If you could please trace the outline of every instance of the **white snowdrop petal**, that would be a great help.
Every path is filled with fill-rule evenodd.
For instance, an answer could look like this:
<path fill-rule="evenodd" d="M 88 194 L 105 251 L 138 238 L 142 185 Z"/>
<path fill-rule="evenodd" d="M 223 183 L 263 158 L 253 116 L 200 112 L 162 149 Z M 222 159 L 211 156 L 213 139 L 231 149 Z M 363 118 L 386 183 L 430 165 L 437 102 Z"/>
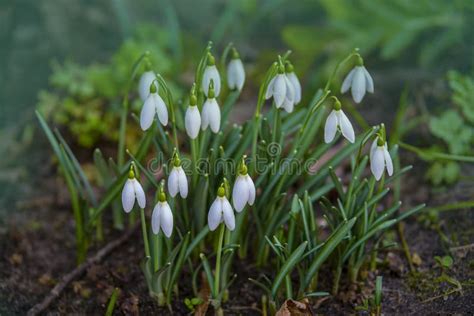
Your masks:
<path fill-rule="evenodd" d="M 150 95 L 145 101 L 141 111 L 140 118 L 140 124 L 141 127 L 143 131 L 147 130 L 152 125 L 156 111 L 156 107 L 153 96 L 154 95 Z"/>
<path fill-rule="evenodd" d="M 187 110 L 186 109 L 185 120 L 185 125 L 186 131 L 188 135 L 191 139 L 193 139 L 197 138 L 201 124 L 201 117 L 198 109 L 197 106 L 189 106 Z"/>
<path fill-rule="evenodd" d="M 127 179 L 127 180 L 122 191 L 122 205 L 125 212 L 129 213 L 133 208 L 134 203 L 135 199 L 135 192 L 132 179 Z"/>
<path fill-rule="evenodd" d="M 290 80 L 289 80 L 287 75 L 284 75 L 285 82 L 286 86 L 286 98 L 292 102 L 293 103 L 294 103 L 295 97 L 295 92 L 294 87 Z"/>
<path fill-rule="evenodd" d="M 220 200 L 219 199 L 221 198 L 216 198 L 212 204 L 209 211 L 208 216 L 208 225 L 210 230 L 213 231 L 218 227 L 222 220 L 222 204 Z"/>
<path fill-rule="evenodd" d="M 134 180 L 133 183 L 135 194 L 138 204 L 140 207 L 140 208 L 144 209 L 146 205 L 146 200 L 144 191 L 140 183 L 136 180 Z"/>
<path fill-rule="evenodd" d="M 292 113 L 294 109 L 294 105 L 293 101 L 292 101 L 287 98 L 286 97 L 282 105 L 282 106 L 285 110 L 288 113 Z"/>
<path fill-rule="evenodd" d="M 178 171 L 176 167 L 173 167 L 168 178 L 168 182 L 167 184 L 168 186 L 168 190 L 172 198 L 173 196 L 173 198 L 177 195 L 179 188 L 179 178 Z"/>
<path fill-rule="evenodd" d="M 213 81 L 214 85 L 215 97 L 219 96 L 220 92 L 221 84 L 220 76 L 216 66 L 214 65 L 215 66 L 210 66 L 211 70 L 211 78 Z"/>
<path fill-rule="evenodd" d="M 267 89 L 265 95 L 265 99 L 270 99 L 268 98 L 272 97 L 273 93 L 273 87 L 275 80 L 276 77 L 273 77 L 270 81 L 267 87 Z"/>
<path fill-rule="evenodd" d="M 211 73 L 210 68 L 211 67 L 207 66 L 206 67 L 203 74 L 202 82 L 201 86 L 203 91 L 206 96 L 208 95 L 209 86 L 211 79 Z"/>
<path fill-rule="evenodd" d="M 338 114 L 339 116 L 339 125 L 342 133 L 345 138 L 352 143 L 354 143 L 355 139 L 355 135 L 354 130 L 351 123 L 345 114 L 341 109 Z"/>
<path fill-rule="evenodd" d="M 371 171 L 377 181 L 381 179 L 384 170 L 385 164 L 383 149 L 379 147 L 377 147 L 372 156 L 371 165 L 370 164 L 371 170 Z"/>
<path fill-rule="evenodd" d="M 236 89 L 237 86 L 236 81 L 237 83 L 235 64 L 232 62 L 235 60 L 231 60 L 228 65 L 227 70 L 227 82 L 229 89 L 233 90 Z"/>
<path fill-rule="evenodd" d="M 220 91 L 220 76 L 218 72 L 217 68 L 214 64 L 213 66 L 206 66 L 205 70 L 203 75 L 202 88 L 206 96 L 208 96 L 210 82 L 213 80 L 215 96 L 217 97 L 219 95 Z"/>
<path fill-rule="evenodd" d="M 249 198 L 249 192 L 248 188 L 247 183 L 244 176 L 240 175 L 239 175 L 236 180 L 234 184 L 232 196 L 233 204 L 237 212 L 241 212 L 245 206 Z"/>
<path fill-rule="evenodd" d="M 227 77 L 228 85 L 230 89 L 237 89 L 241 91 L 245 81 L 245 72 L 242 61 L 239 59 L 233 59 L 229 62 L 227 70 Z"/>
<path fill-rule="evenodd" d="M 364 74 L 366 81 L 366 88 L 367 92 L 374 93 L 374 85 L 373 80 L 370 74 L 364 66 L 363 67 Z"/>
<path fill-rule="evenodd" d="M 179 167 L 178 170 L 178 182 L 180 195 L 182 198 L 186 198 L 188 194 L 188 183 L 186 175 L 182 167 Z"/>
<path fill-rule="evenodd" d="M 155 94 L 154 97 L 156 106 L 156 110 L 160 123 L 164 126 L 166 126 L 168 122 L 168 111 L 166 106 L 162 98 L 157 94 Z"/>
<path fill-rule="evenodd" d="M 235 71 L 236 81 L 235 83 L 238 90 L 241 91 L 244 85 L 245 81 L 245 71 L 244 66 L 241 60 L 240 59 L 236 59 L 232 61 L 235 63 Z"/>
<path fill-rule="evenodd" d="M 225 224 L 230 231 L 231 229 L 231 231 L 235 229 L 235 216 L 231 205 L 225 196 L 224 198 L 221 198 L 222 202 L 222 209 L 223 217 Z"/>
<path fill-rule="evenodd" d="M 150 87 L 152 83 L 155 79 L 156 77 L 153 71 L 146 71 L 148 72 L 144 72 L 140 78 L 139 83 L 139 95 L 140 99 L 144 102 L 146 100 L 150 93 Z M 158 84 L 155 80 L 154 84 L 158 91 Z"/>
<path fill-rule="evenodd" d="M 208 110 L 209 124 L 212 131 L 212 132 L 217 133 L 219 132 L 221 120 L 221 116 L 220 109 L 215 99 L 211 99 L 209 105 Z"/>
<path fill-rule="evenodd" d="M 353 78 L 356 68 L 353 68 L 345 78 L 342 84 L 341 89 L 341 93 L 344 93 L 348 91 L 352 84 Z"/>
<path fill-rule="evenodd" d="M 278 108 L 282 106 L 286 96 L 286 87 L 285 76 L 282 74 L 280 74 L 276 76 L 275 81 L 273 85 L 273 96 L 275 103 L 276 107 Z"/>
<path fill-rule="evenodd" d="M 201 128 L 202 130 L 206 130 L 208 128 L 209 124 L 209 107 L 210 100 L 208 99 L 204 102 L 202 110 L 201 123 Z"/>
<path fill-rule="evenodd" d="M 161 204 L 160 221 L 160 225 L 163 232 L 165 236 L 169 238 L 171 236 L 173 229 L 173 215 L 170 208 L 169 204 L 166 202 L 162 202 Z"/>
<path fill-rule="evenodd" d="M 256 192 L 255 186 L 253 181 L 251 177 L 248 174 L 246 177 L 247 186 L 249 191 L 248 205 L 253 205 L 255 200 Z"/>
<path fill-rule="evenodd" d="M 370 146 L 369 157 L 372 161 L 372 157 L 377 147 L 377 142 L 378 138 L 376 138 L 372 143 L 371 148 Z"/>
<path fill-rule="evenodd" d="M 354 73 L 352 83 L 351 90 L 352 96 L 354 100 L 356 103 L 360 103 L 364 96 L 366 91 L 366 82 L 364 72 L 362 66 L 357 66 Z"/>
<path fill-rule="evenodd" d="M 288 78 L 292 84 L 294 88 L 295 94 L 294 103 L 295 105 L 299 103 L 301 100 L 302 89 L 301 86 L 300 82 L 298 78 L 294 72 L 290 72 L 292 73 L 287 74 Z"/>
<path fill-rule="evenodd" d="M 152 213 L 151 224 L 153 233 L 156 234 L 158 234 L 160 229 L 161 209 L 161 204 L 159 201 L 155 206 Z"/>
<path fill-rule="evenodd" d="M 327 118 L 325 125 L 324 133 L 324 137 L 325 143 L 329 143 L 332 142 L 336 134 L 338 122 L 338 121 L 335 109 L 334 111 L 333 109 Z"/>
<path fill-rule="evenodd" d="M 384 156 L 385 164 L 387 171 L 387 172 L 390 177 L 393 173 L 393 165 L 392 160 L 387 148 L 387 144 L 386 143 L 383 150 Z"/>

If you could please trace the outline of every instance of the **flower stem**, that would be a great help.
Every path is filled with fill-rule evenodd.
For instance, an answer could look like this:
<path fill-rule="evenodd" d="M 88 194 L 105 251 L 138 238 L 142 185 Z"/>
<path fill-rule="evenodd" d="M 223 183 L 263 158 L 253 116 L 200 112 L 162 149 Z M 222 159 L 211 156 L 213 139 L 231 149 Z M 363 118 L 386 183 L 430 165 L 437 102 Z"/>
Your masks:
<path fill-rule="evenodd" d="M 144 209 L 140 209 L 141 223 L 143 237 L 145 252 L 146 257 L 150 257 L 150 250 L 148 241 L 148 237 L 146 223 L 145 214 Z"/>
<path fill-rule="evenodd" d="M 219 233 L 218 246 L 216 254 L 216 260 L 214 289 L 214 293 L 219 294 L 220 283 L 221 265 L 221 260 L 222 252 L 224 237 L 225 229 L 225 225 L 221 224 L 219 229 Z"/>

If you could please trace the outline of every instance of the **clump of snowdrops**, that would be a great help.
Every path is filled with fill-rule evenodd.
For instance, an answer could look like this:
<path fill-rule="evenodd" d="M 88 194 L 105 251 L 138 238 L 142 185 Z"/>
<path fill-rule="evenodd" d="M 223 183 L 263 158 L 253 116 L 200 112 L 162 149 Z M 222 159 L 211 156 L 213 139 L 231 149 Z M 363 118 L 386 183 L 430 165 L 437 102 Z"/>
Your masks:
<path fill-rule="evenodd" d="M 235 260 L 243 260 L 272 272 L 259 274 L 248 280 L 262 288 L 262 309 L 274 312 L 281 299 L 311 297 L 337 293 L 343 273 L 347 273 L 348 281 L 355 282 L 360 278 L 360 271 L 376 267 L 377 252 L 384 232 L 396 223 L 420 210 L 424 205 L 400 212 L 401 202 L 388 197 L 391 183 L 411 167 L 402 168 L 391 162 L 397 155 L 397 144 L 389 144 L 383 122 L 365 131 L 354 129 L 340 96 L 349 90 L 355 103 L 362 102 L 367 92 L 374 93 L 374 83 L 357 49 L 352 52 L 336 66 L 325 87 L 303 97 L 302 87 L 290 58 L 290 52 L 276 58 L 269 68 L 260 87 L 252 119 L 241 125 L 229 123 L 228 117 L 245 86 L 245 66 L 235 46 L 228 44 L 218 61 L 209 42 L 197 66 L 193 85 L 189 89 L 189 96 L 183 100 L 175 100 L 165 80 L 149 61 L 147 52 L 134 64 L 128 88 L 124 95 L 117 158 L 106 161 L 98 148 L 94 155 L 94 161 L 105 192 L 99 200 L 71 150 L 58 131 L 51 131 L 38 112 L 38 117 L 54 149 L 71 195 L 75 220 L 79 261 L 84 260 L 88 244 L 95 239 L 103 240 L 102 218 L 105 212 L 112 212 L 114 227 L 124 227 L 126 213 L 130 224 L 140 221 L 144 250 L 141 266 L 151 295 L 155 297 L 158 304 L 171 306 L 180 289 L 191 284 L 196 299 L 204 285 L 210 289 L 210 297 L 199 297 L 200 301 L 209 299 L 217 314 L 222 314 L 225 302 L 232 299 L 228 291 L 237 276 L 233 271 Z M 323 263 L 332 271 L 333 285 L 331 289 L 319 288 L 317 275 Z M 127 129 L 143 129 L 143 135 L 139 144 L 126 144 Z M 144 102 L 140 113 L 130 113 L 129 102 L 136 95 Z M 342 83 L 336 81 L 338 72 L 353 66 Z M 138 94 L 132 93 L 138 80 Z M 132 153 L 127 147 L 132 146 L 137 149 Z"/>

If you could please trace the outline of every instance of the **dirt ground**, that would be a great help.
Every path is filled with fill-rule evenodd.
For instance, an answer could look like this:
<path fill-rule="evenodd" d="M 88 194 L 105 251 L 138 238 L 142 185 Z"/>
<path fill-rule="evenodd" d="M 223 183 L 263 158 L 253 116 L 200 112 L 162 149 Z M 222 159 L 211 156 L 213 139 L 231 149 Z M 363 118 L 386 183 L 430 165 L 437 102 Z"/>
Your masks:
<path fill-rule="evenodd" d="M 424 213 L 417 218 L 409 218 L 405 224 L 405 237 L 415 258 L 417 273 L 410 273 L 404 252 L 397 248 L 379 253 L 379 270 L 369 273 L 366 281 L 360 285 L 342 284 L 340 296 L 311 301 L 315 313 L 329 315 L 364 313 L 355 311 L 355 306 L 361 304 L 361 298 L 371 294 L 375 275 L 383 275 L 383 291 L 382 310 L 385 315 L 466 315 L 474 313 L 474 213 L 470 210 L 455 210 L 441 213 L 437 219 Z M 68 207 L 67 193 L 56 176 L 54 167 L 46 160 L 36 183 L 32 183 L 29 198 L 11 206 L 14 210 L 0 233 L 0 315 L 23 315 L 35 304 L 42 300 L 62 276 L 75 268 L 73 220 Z M 188 287 L 191 271 L 185 269 L 179 289 L 179 299 L 175 299 L 172 311 L 165 308 L 158 308 L 148 292 L 143 276 L 138 264 L 143 255 L 140 235 L 138 231 L 128 241 L 99 264 L 93 266 L 79 279 L 75 280 L 47 310 L 45 315 L 103 315 L 109 298 L 115 286 L 122 290 L 114 314 L 175 315 L 184 315 L 189 313 L 183 302 L 186 297 L 192 297 L 192 289 Z M 261 291 L 246 278 L 258 276 L 258 270 L 250 264 L 237 260 L 234 270 L 239 279 L 230 288 L 230 299 L 224 306 L 226 315 L 260 315 Z M 420 184 L 420 177 L 410 175 L 405 178 L 403 199 L 406 206 L 428 201 L 430 206 L 471 199 L 474 191 L 473 184 L 461 181 L 454 187 L 444 190 L 430 191 Z M 433 258 L 451 253 L 454 260 L 453 267 L 443 272 L 458 283 L 448 282 L 440 278 L 442 272 Z M 329 279 L 332 272 L 324 270 L 320 275 L 320 290 L 330 290 Z M 120 231 L 105 231 L 109 241 L 120 236 Z M 94 254 L 102 245 L 93 245 L 89 254 Z M 397 235 L 393 232 L 388 236 L 398 241 Z"/>

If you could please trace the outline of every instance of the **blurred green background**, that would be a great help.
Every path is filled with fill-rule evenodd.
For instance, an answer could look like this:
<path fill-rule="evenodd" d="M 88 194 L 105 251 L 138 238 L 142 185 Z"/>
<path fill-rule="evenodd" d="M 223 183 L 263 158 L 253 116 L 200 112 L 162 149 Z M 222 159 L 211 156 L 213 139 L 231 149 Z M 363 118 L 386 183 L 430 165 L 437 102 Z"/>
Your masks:
<path fill-rule="evenodd" d="M 249 76 L 242 99 L 243 103 L 250 105 L 255 101 L 260 79 L 277 54 L 292 49 L 291 59 L 303 83 L 304 100 L 308 101 L 338 61 L 356 47 L 360 48 L 366 64 L 375 81 L 375 95 L 367 98 L 359 107 L 370 124 L 391 121 L 403 91 L 408 103 L 407 114 L 417 128 L 411 142 L 425 149 L 472 156 L 474 141 L 474 35 L 474 0 L 408 0 L 386 1 L 360 0 L 248 0 L 236 1 L 214 0 L 107 0 L 93 1 L 41 0 L 5 0 L 0 2 L 0 151 L 2 158 L 0 164 L 0 217 L 24 195 L 35 191 L 28 183 L 34 178 L 48 176 L 48 171 L 41 171 L 50 152 L 34 118 L 34 109 L 39 108 L 54 125 L 60 127 L 76 147 L 84 148 L 86 153 L 96 147 L 115 143 L 120 99 L 133 62 L 147 49 L 151 52 L 153 66 L 170 81 L 177 97 L 189 89 L 197 62 L 207 42 L 213 40 L 217 54 L 231 41 L 239 48 Z M 457 163 L 429 160 L 426 180 L 436 185 L 451 184 L 459 178 L 462 169 Z M 133 106 L 140 108 L 138 100 Z"/>

